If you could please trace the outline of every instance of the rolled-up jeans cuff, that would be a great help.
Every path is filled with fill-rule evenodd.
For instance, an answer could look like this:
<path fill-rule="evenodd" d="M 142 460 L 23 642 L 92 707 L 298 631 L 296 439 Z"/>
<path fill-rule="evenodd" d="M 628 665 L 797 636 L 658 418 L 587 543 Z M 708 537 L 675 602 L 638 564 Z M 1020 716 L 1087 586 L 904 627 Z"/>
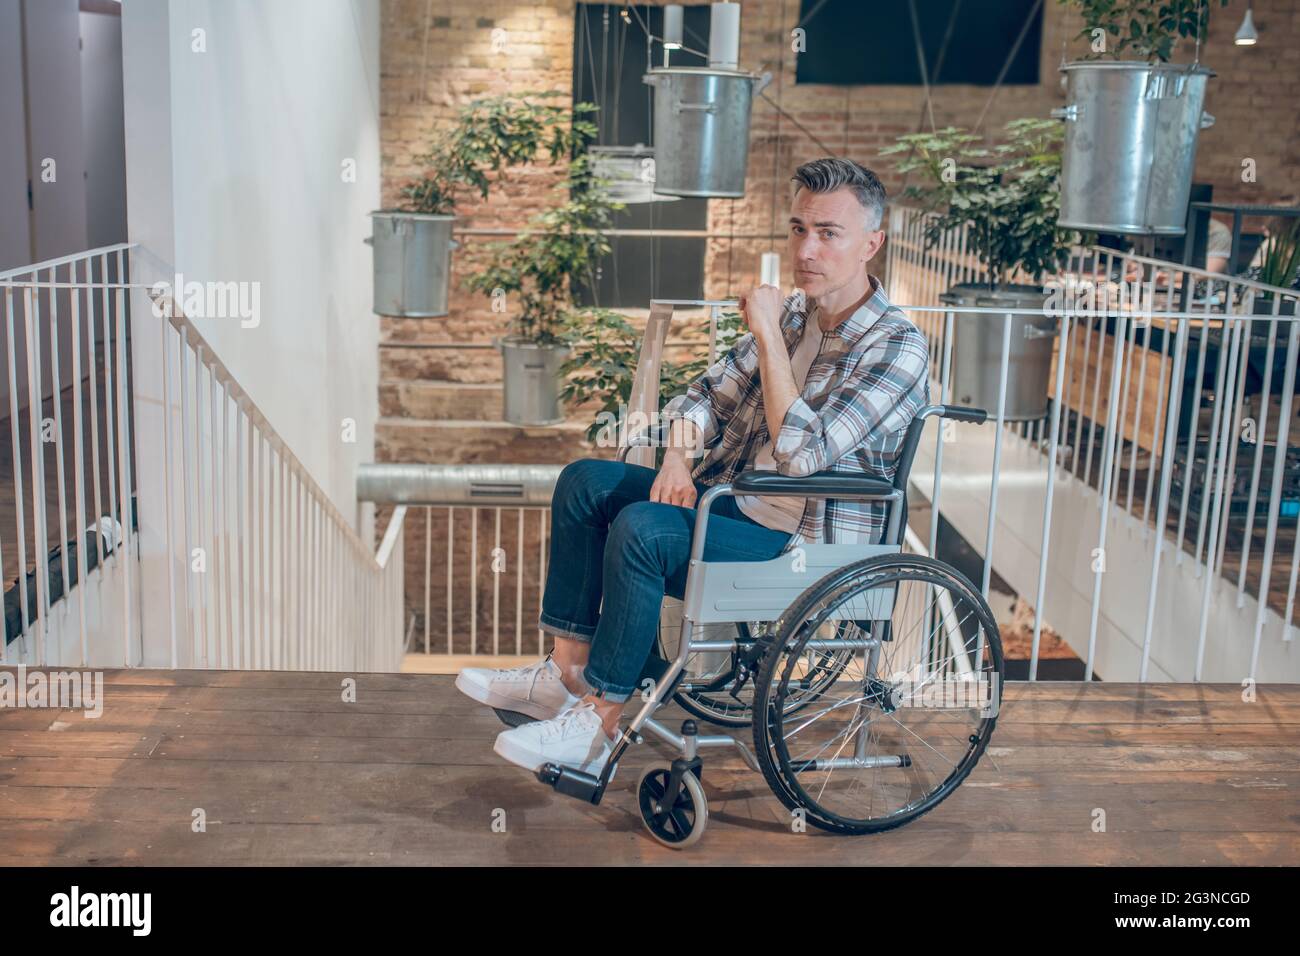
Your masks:
<path fill-rule="evenodd" d="M 596 630 L 595 626 L 587 626 L 550 617 L 543 612 L 539 614 L 538 627 L 545 632 L 556 636 L 568 638 L 589 644 L 593 639 Z"/>
<path fill-rule="evenodd" d="M 589 664 L 583 671 L 583 678 L 591 688 L 607 701 L 617 703 L 623 703 L 629 700 L 636 688 L 621 688 L 592 675 Z"/>

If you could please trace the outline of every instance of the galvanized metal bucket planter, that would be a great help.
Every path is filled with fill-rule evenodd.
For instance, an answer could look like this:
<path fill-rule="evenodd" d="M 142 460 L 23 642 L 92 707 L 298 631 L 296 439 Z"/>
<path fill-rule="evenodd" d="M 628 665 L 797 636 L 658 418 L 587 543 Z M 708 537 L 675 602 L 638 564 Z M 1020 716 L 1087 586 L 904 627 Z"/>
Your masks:
<path fill-rule="evenodd" d="M 611 200 L 631 205 L 659 202 L 676 202 L 680 197 L 663 195 L 655 192 L 656 179 L 654 149 L 639 144 L 635 146 L 590 146 L 587 154 L 592 157 L 595 174 L 607 183 L 606 189 Z"/>
<path fill-rule="evenodd" d="M 454 216 L 416 213 L 393 210 L 371 212 L 373 236 L 366 240 L 373 248 L 373 311 L 382 315 L 409 317 L 437 317 L 447 315 L 452 251 L 459 246 L 451 237 Z"/>
<path fill-rule="evenodd" d="M 986 409 L 991 419 L 996 415 L 998 406 L 1005 318 L 1002 314 L 958 312 L 954 313 L 951 377 L 952 403 Z M 1006 421 L 1033 421 L 1042 419 L 1047 411 L 1054 341 L 1058 330 L 1058 321 L 1054 316 L 1012 314 L 1008 357 L 1005 416 Z M 1025 285 L 999 286 L 995 291 L 982 284 L 962 283 L 939 296 L 945 304 L 978 308 L 1043 309 L 1048 294 L 1040 288 Z"/>
<path fill-rule="evenodd" d="M 571 350 L 564 345 L 548 345 L 514 337 L 508 337 L 494 342 L 502 355 L 504 379 L 504 400 L 503 417 L 506 422 L 522 425 L 553 425 L 565 420 L 559 397 L 560 385 L 560 368 Z"/>
<path fill-rule="evenodd" d="M 1207 79 L 1215 73 L 1203 67 L 1129 61 L 1068 63 L 1061 68 L 1067 77 L 1067 105 L 1051 114 L 1066 121 L 1061 182 L 1060 226 L 1079 230 L 1151 235 L 1183 235 L 1186 228 L 1187 209 L 1199 131 L 1213 124 L 1214 118 L 1202 111 Z"/>

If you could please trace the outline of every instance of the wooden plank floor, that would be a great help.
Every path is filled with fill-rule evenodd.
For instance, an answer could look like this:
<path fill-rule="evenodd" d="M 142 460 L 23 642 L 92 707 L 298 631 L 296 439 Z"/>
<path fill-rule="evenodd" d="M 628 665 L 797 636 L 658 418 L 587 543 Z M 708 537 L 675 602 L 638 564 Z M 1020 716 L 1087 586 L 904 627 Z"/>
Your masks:
<path fill-rule="evenodd" d="M 902 829 L 862 839 L 790 832 L 789 815 L 739 759 L 706 750 L 705 784 L 712 816 L 702 843 L 683 853 L 661 848 L 644 833 L 631 791 L 643 765 L 668 755 L 657 743 L 632 748 L 599 808 L 561 796 L 492 754 L 492 741 L 501 728 L 492 712 L 462 697 L 447 676 L 420 674 L 360 675 L 355 704 L 342 701 L 338 673 L 106 671 L 103 716 L 88 720 L 78 710 L 0 709 L 0 864 L 670 864 L 703 863 L 887 864 L 1296 865 L 1300 856 L 1300 686 L 1261 687 L 1256 702 L 1243 703 L 1234 685 L 1010 684 L 990 748 L 968 780 L 938 808 Z M 491 830 L 496 807 L 506 811 L 506 833 Z M 1106 810 L 1106 832 L 1092 832 L 1095 808 Z M 206 832 L 191 831 L 196 807 L 206 814 Z"/>

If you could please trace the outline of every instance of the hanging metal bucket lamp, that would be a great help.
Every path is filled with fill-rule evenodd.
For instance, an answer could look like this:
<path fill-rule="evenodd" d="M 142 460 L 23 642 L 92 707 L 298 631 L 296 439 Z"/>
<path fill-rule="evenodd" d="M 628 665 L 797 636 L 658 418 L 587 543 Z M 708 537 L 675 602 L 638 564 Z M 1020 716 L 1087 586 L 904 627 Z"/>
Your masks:
<path fill-rule="evenodd" d="M 716 3 L 711 6 L 709 61 L 708 67 L 667 67 L 649 70 L 642 81 L 654 87 L 655 194 L 682 197 L 737 198 L 743 196 L 749 144 L 750 117 L 753 100 L 770 81 L 770 74 L 759 75 L 738 69 L 739 3 Z"/>

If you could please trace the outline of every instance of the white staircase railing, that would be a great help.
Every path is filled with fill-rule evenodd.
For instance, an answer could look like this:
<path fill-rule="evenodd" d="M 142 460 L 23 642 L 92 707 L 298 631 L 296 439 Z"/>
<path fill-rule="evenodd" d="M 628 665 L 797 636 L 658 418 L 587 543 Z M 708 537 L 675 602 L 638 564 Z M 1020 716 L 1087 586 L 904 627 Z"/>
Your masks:
<path fill-rule="evenodd" d="M 1006 423 L 1001 409 L 989 408 L 1000 427 L 983 433 L 966 425 L 933 444 L 933 481 L 920 455 L 913 477 L 933 502 L 936 522 L 941 510 L 1036 609 L 1033 670 L 1044 616 L 1086 659 L 1086 673 L 1097 669 L 1109 679 L 1300 679 L 1300 671 L 1285 645 L 1294 638 L 1300 542 L 1295 468 L 1287 468 L 1297 359 L 1296 291 L 1104 248 L 1079 248 L 1052 282 L 1062 296 L 1045 310 L 957 309 L 988 316 L 990 338 L 1004 337 L 997 383 L 1002 395 L 1015 372 L 1006 335 L 1012 314 L 1053 315 L 1063 323 L 1054 345 L 1050 411 L 1041 422 Z M 887 264 L 889 298 L 909 312 L 931 341 L 932 379 L 947 401 L 952 377 L 953 308 L 938 299 L 952 285 L 984 279 L 963 230 L 949 230 L 934 243 L 924 241 L 930 216 L 905 206 L 891 211 Z"/>
<path fill-rule="evenodd" d="M 4 328 L 3 407 L 0 426 L 8 433 L 0 448 L 0 471 L 13 495 L 0 494 L 0 581 L 4 582 L 7 609 L 16 605 L 18 614 L 6 614 L 6 637 L 0 652 L 0 663 L 87 662 L 91 644 L 112 641 L 124 657 L 130 657 L 132 562 L 136 537 L 131 470 L 131 427 L 125 286 L 127 244 L 119 244 L 0 273 Z M 50 556 L 55 548 L 59 557 L 52 567 Z"/>
<path fill-rule="evenodd" d="M 404 628 L 402 598 L 404 508 L 395 509 L 378 550 L 364 543 L 189 319 L 170 298 L 149 292 L 154 308 L 130 310 L 130 254 L 136 247 L 122 244 L 0 274 L 6 332 L 7 438 L 0 459 L 11 456 L 14 519 L 0 514 L 0 578 L 19 568 L 17 639 L 0 650 L 0 664 L 138 666 L 143 658 L 142 603 L 165 603 L 171 667 L 327 670 L 400 670 Z M 128 343 L 143 335 L 160 344 L 162 399 L 142 398 L 134 387 Z M 165 564 L 165 589 L 141 590 L 141 541 L 135 517 L 163 526 L 165 543 L 150 557 Z M 134 501 L 136 467 L 161 470 L 163 500 Z M 161 433 L 136 433 L 141 401 L 161 405 Z M 69 541 L 67 528 L 76 528 L 75 559 L 64 546 L 51 572 L 51 545 Z M 54 494 L 47 485 L 48 458 L 58 471 Z M 20 571 L 32 563 L 33 602 Z M 62 407 L 71 407 L 71 431 Z"/>

